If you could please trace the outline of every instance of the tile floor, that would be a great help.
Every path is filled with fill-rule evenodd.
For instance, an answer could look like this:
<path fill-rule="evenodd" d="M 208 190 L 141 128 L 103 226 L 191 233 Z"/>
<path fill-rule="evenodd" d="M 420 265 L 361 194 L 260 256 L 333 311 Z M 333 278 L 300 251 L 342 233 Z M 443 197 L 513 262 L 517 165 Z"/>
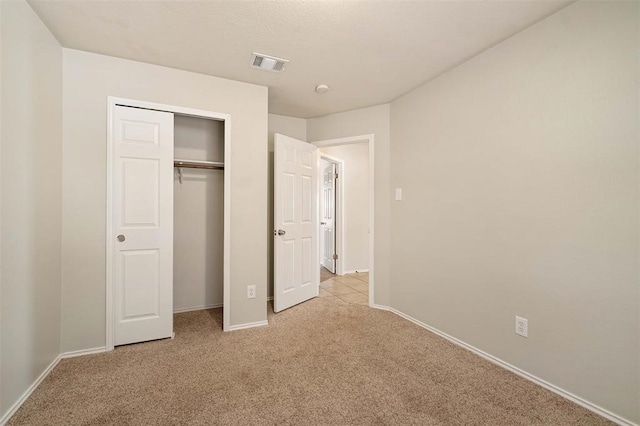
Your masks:
<path fill-rule="evenodd" d="M 325 270 L 321 275 L 322 282 L 320 283 L 319 297 L 333 297 L 347 303 L 363 305 L 368 305 L 369 290 L 368 277 L 368 272 L 348 274 L 341 276 L 332 274 Z"/>

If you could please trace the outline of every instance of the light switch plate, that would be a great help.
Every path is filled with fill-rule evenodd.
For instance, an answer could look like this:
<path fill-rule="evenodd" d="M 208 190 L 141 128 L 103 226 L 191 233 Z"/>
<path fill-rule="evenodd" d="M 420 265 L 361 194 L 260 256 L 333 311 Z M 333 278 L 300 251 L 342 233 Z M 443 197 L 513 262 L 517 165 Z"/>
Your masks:
<path fill-rule="evenodd" d="M 395 191 L 395 200 L 397 201 L 401 201 L 402 199 L 402 188 L 396 188 Z"/>

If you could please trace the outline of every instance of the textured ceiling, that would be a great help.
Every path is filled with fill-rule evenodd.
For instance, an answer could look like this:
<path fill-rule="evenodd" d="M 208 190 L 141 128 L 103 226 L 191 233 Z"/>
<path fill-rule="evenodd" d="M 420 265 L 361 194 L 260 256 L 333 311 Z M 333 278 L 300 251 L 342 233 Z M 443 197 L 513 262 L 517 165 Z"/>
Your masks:
<path fill-rule="evenodd" d="M 569 4 L 568 0 L 452 1 L 295 1 L 241 1 L 237 0 L 187 1 L 71 1 L 29 0 L 30 4 L 64 47 L 99 53 L 268 86 L 269 90 L 269 112 L 279 114 L 307 118 L 389 102 L 428 80 Z M 284 73 L 278 74 L 251 69 L 249 63 L 253 51 L 291 59 Z M 318 83 L 329 84 L 330 92 L 320 95 L 313 91 Z"/>

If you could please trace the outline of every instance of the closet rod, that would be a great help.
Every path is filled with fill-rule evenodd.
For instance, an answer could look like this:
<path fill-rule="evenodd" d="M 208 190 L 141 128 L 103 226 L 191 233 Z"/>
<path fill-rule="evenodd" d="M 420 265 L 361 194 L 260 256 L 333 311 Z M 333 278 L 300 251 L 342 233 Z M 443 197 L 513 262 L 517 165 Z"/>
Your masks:
<path fill-rule="evenodd" d="M 186 160 L 174 159 L 174 167 L 181 168 L 190 168 L 211 169 L 224 169 L 224 162 L 204 161 Z"/>

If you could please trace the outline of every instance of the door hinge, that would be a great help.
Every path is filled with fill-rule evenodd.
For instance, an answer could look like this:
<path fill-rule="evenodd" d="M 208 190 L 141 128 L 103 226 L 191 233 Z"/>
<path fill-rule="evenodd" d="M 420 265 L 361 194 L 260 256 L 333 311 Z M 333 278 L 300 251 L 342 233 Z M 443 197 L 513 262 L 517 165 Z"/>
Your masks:
<path fill-rule="evenodd" d="M 339 177 L 338 173 L 334 173 L 334 179 L 338 179 L 338 175 Z"/>
<path fill-rule="evenodd" d="M 337 260 L 338 259 L 338 255 L 337 254 L 333 254 L 333 260 Z"/>

